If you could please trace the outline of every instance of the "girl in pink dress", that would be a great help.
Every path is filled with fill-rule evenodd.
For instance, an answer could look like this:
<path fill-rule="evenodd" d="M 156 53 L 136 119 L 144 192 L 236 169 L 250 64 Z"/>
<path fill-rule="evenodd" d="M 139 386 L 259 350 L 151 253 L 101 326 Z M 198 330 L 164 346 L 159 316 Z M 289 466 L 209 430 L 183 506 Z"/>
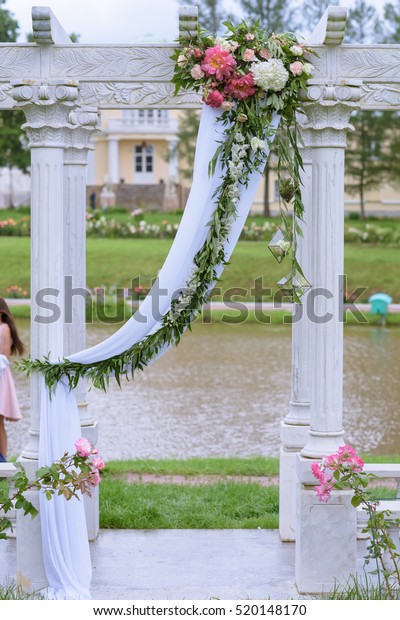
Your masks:
<path fill-rule="evenodd" d="M 8 358 L 12 355 L 24 353 L 24 346 L 20 339 L 11 313 L 4 299 L 0 296 L 0 460 L 4 460 L 7 455 L 7 437 L 4 425 L 4 419 L 12 421 L 19 421 L 22 417 L 18 403 L 13 379 L 10 368 Z"/>

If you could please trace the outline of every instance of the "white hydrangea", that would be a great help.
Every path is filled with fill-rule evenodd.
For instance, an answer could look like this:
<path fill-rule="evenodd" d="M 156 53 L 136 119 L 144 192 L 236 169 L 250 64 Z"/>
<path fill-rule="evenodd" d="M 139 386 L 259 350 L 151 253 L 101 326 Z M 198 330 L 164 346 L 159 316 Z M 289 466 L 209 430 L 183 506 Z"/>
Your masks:
<path fill-rule="evenodd" d="M 251 147 L 254 152 L 255 152 L 260 149 L 265 149 L 265 144 L 263 140 L 256 137 L 253 137 L 250 142 Z"/>
<path fill-rule="evenodd" d="M 289 78 L 289 74 L 281 60 L 277 59 L 269 59 L 268 61 L 253 63 L 251 70 L 256 84 L 266 91 L 279 91 L 283 89 Z"/>

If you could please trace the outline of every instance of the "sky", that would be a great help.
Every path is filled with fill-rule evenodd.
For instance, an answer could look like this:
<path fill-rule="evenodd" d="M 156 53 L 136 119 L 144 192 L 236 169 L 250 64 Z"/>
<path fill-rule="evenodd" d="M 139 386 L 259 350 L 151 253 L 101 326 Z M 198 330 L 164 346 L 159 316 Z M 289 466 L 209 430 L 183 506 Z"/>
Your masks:
<path fill-rule="evenodd" d="M 178 5 L 184 3 L 177 0 L 47 0 L 35 2 L 34 0 L 7 0 L 3 7 L 11 11 L 19 23 L 21 31 L 19 41 L 26 42 L 26 33 L 32 32 L 31 17 L 31 7 L 35 4 L 39 6 L 49 6 L 67 33 L 75 32 L 80 34 L 80 43 L 127 43 L 142 42 L 148 40 L 163 42 L 172 42 L 178 35 Z M 233 13 L 238 10 L 234 0 L 225 0 L 224 6 Z M 369 0 L 369 4 L 380 10 L 387 0 Z M 341 0 L 341 6 L 351 6 L 355 0 Z M 189 0 L 185 4 L 191 4 Z"/>

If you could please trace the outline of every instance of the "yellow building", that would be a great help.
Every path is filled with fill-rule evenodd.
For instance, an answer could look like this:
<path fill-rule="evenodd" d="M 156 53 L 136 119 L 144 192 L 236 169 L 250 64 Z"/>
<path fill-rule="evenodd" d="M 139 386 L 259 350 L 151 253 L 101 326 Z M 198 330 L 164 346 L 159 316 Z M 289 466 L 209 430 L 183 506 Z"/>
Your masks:
<path fill-rule="evenodd" d="M 180 110 L 160 110 L 146 109 L 144 110 L 113 110 L 103 111 L 101 132 L 94 139 L 95 149 L 89 158 L 88 175 L 88 196 L 95 194 L 96 206 L 110 206 L 116 204 L 132 209 L 142 206 L 152 209 L 183 209 L 191 183 L 180 173 L 185 162 L 179 161 L 178 150 L 178 131 Z M 398 214 L 400 210 L 400 190 L 383 183 L 382 185 L 366 193 L 366 210 L 370 213 L 385 215 Z M 270 209 L 273 214 L 278 212 L 279 207 L 276 175 L 272 171 L 270 175 L 269 197 Z M 261 181 L 252 208 L 253 213 L 262 213 L 264 200 L 264 181 Z M 345 212 L 359 212 L 358 196 L 345 195 Z"/>

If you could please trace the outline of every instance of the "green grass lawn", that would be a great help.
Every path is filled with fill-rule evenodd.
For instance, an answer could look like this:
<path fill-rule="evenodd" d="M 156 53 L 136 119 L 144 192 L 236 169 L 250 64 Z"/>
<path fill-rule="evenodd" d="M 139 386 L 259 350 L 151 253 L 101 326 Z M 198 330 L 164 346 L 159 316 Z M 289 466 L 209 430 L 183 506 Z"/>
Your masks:
<path fill-rule="evenodd" d="M 111 287 L 130 287 L 133 278 L 140 276 L 141 285 L 147 287 L 160 269 L 173 240 L 139 239 L 97 239 L 89 238 L 87 242 L 87 282 L 89 289 L 100 286 Z M 358 301 L 366 301 L 371 293 L 378 291 L 384 291 L 390 294 L 396 302 L 400 302 L 400 287 L 399 270 L 400 248 L 385 246 L 346 244 L 345 251 L 345 271 L 348 277 L 347 284 L 348 294 L 359 287 L 367 289 Z M 224 272 L 223 278 L 218 285 L 223 290 L 242 288 L 247 291 L 247 295 L 236 299 L 251 301 L 255 298 L 250 293 L 256 278 L 263 277 L 263 285 L 276 291 L 275 282 L 288 272 L 289 265 L 284 263 L 279 265 L 268 250 L 265 243 L 259 242 L 241 241 L 237 245 L 229 265 Z M 30 238 L 18 237 L 1 237 L 0 242 L 0 260 L 3 267 L 0 272 L 0 295 L 5 296 L 7 287 L 17 284 L 29 292 L 29 270 Z M 263 297 L 265 301 L 271 300 L 273 296 L 268 294 Z M 219 293 L 214 299 L 222 298 Z"/>
<path fill-rule="evenodd" d="M 279 513 L 279 487 L 275 485 L 264 487 L 252 482 L 223 480 L 224 476 L 275 476 L 279 474 L 279 459 L 274 457 L 252 457 L 248 458 L 195 458 L 184 460 L 152 460 L 110 461 L 103 472 L 100 488 L 100 524 L 102 528 L 143 529 L 184 529 L 277 528 Z M 196 486 L 186 486 L 182 484 L 127 482 L 126 475 L 130 473 L 145 474 L 195 476 L 219 475 L 222 480 Z M 380 487 L 373 491 L 377 499 L 395 498 L 395 490 Z M 367 457 L 367 462 L 400 462 L 400 457 Z"/>

